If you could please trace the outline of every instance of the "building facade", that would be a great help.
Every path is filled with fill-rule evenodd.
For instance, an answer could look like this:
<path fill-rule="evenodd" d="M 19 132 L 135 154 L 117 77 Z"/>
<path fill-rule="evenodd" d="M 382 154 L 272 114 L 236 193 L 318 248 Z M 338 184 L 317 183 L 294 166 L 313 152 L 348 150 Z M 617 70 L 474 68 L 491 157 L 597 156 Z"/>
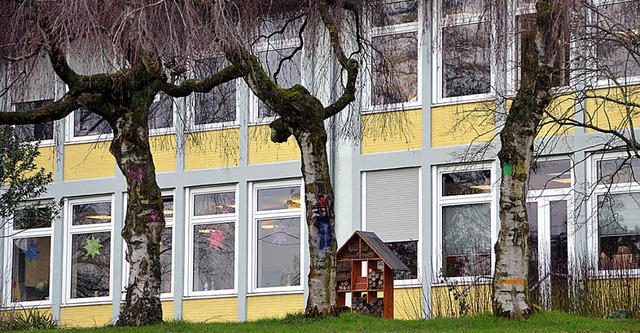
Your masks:
<path fill-rule="evenodd" d="M 499 230 L 498 207 L 500 168 L 495 155 L 499 147 L 494 141 L 518 84 L 518 33 L 535 9 L 532 1 L 381 1 L 385 16 L 369 18 L 368 38 L 376 51 L 365 62 L 371 66 L 362 74 L 361 98 L 351 108 L 328 123 L 331 173 L 335 190 L 336 228 L 339 246 L 356 230 L 373 231 L 397 253 L 411 270 L 396 276 L 395 318 L 415 318 L 460 314 L 448 286 L 466 286 L 490 308 L 488 288 L 494 260 L 493 247 Z M 243 82 L 232 82 L 210 92 L 179 100 L 160 95 L 153 106 L 151 141 L 158 182 L 163 191 L 167 228 L 163 237 L 163 271 L 162 300 L 165 319 L 241 321 L 282 315 L 304 309 L 308 254 L 299 154 L 294 140 L 278 145 L 269 141 L 271 113 L 253 96 Z M 34 306 L 50 312 L 62 325 L 87 326 L 111 323 L 118 314 L 128 273 L 121 236 L 126 206 L 126 182 L 108 150 L 110 133 L 100 119 L 83 109 L 51 124 L 18 127 L 24 135 L 42 140 L 38 164 L 54 174 L 54 180 L 44 198 L 63 203 L 61 216 L 48 224 L 34 224 L 28 215 L 5 222 L 0 239 L 2 305 L 9 308 Z M 640 273 L 640 221 L 637 217 L 640 188 L 632 173 L 640 164 L 635 160 L 622 160 L 626 152 L 603 152 L 611 137 L 579 126 L 561 126 L 550 123 L 543 126 L 537 145 L 539 155 L 531 182 L 528 203 L 532 250 L 531 292 L 545 306 L 559 306 L 558 294 L 566 293 L 582 279 L 605 280 L 618 272 Z M 610 96 L 620 89 L 604 76 L 586 76 L 572 62 L 587 53 L 595 55 L 624 88 L 624 96 L 634 96 L 640 67 L 621 47 L 587 47 L 571 37 L 558 65 L 567 72 L 556 77 L 560 93 L 551 112 L 613 128 L 628 128 L 628 111 L 634 104 L 605 103 L 602 99 L 583 97 L 594 91 Z M 285 87 L 301 83 L 329 96 L 332 73 L 327 64 L 302 54 L 289 60 L 290 66 L 278 77 Z M 16 111 L 32 108 L 64 95 L 65 88 L 42 60 L 42 76 L 25 86 L 29 89 L 3 102 Z M 603 14 L 619 12 L 634 1 L 593 0 L 593 6 Z M 381 58 L 394 63 L 396 85 L 392 90 L 382 78 Z M 269 45 L 259 54 L 264 64 L 279 60 Z M 90 72 L 93 67 L 79 58 L 70 62 L 79 71 Z M 295 47 L 295 41 L 284 38 L 275 44 L 279 50 Z M 17 69 L 5 68 L 5 81 Z M 357 127 L 360 135 L 342 135 Z M 494 17 L 508 17 L 498 24 Z"/>

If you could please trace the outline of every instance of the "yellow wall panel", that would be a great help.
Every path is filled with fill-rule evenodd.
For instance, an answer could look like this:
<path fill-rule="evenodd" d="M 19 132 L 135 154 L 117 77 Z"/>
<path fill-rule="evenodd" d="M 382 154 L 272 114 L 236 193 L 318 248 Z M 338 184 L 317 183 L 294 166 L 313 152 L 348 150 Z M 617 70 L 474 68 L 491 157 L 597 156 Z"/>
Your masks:
<path fill-rule="evenodd" d="M 172 301 L 162 301 L 161 304 L 162 304 L 163 318 L 164 321 L 173 320 L 174 318 L 174 302 Z"/>
<path fill-rule="evenodd" d="M 432 107 L 432 117 L 431 121 L 432 125 L 432 147 L 438 147 L 460 145 L 467 145 L 473 143 L 486 142 L 492 139 L 495 134 L 495 102 L 481 102 L 473 103 Z"/>
<path fill-rule="evenodd" d="M 64 181 L 92 178 L 115 177 L 116 165 L 115 160 L 109 151 L 110 142 L 93 142 L 93 143 L 65 145 L 64 152 Z"/>
<path fill-rule="evenodd" d="M 106 304 L 104 305 L 76 306 L 64 307 L 61 308 L 60 319 L 62 327 L 101 327 L 112 323 L 112 304 Z"/>
<path fill-rule="evenodd" d="M 280 162 L 300 159 L 300 153 L 295 139 L 291 135 L 286 143 L 275 143 L 270 140 L 270 136 L 271 130 L 268 125 L 262 125 L 258 126 L 249 126 L 249 145 L 248 164 L 254 164 Z"/>
<path fill-rule="evenodd" d="M 361 150 L 362 154 L 419 149 L 422 147 L 422 110 L 384 112 L 362 115 L 362 145 Z"/>
<path fill-rule="evenodd" d="M 217 298 L 197 299 L 183 300 L 183 319 L 188 321 L 201 322 L 238 321 L 238 304 L 237 297 L 230 297 L 226 298 Z"/>
<path fill-rule="evenodd" d="M 17 307 L 10 310 L 2 310 L 2 314 L 0 316 L 10 316 L 15 314 L 16 315 L 23 315 L 27 316 L 33 311 L 34 311 L 45 316 L 49 316 L 53 319 L 52 315 L 51 308 L 34 308 L 26 307 L 23 309 L 19 307 L 21 306 L 17 306 Z"/>
<path fill-rule="evenodd" d="M 587 93 L 588 98 L 586 102 L 586 122 L 607 130 L 610 129 L 621 129 L 630 127 L 630 119 L 636 129 L 640 123 L 640 108 L 632 106 L 640 104 L 640 86 L 628 86 L 630 87 L 618 88 L 600 89 L 588 92 Z M 587 129 L 587 132 L 593 132 L 596 130 Z M 624 100 L 628 102 L 625 106 Z"/>
<path fill-rule="evenodd" d="M 39 150 L 40 155 L 33 159 L 37 169 L 44 168 L 45 173 L 51 173 L 53 181 L 55 178 L 55 171 L 56 151 L 55 147 L 50 146 L 48 147 L 40 147 Z M 29 175 L 33 175 L 33 172 L 27 174 Z"/>
<path fill-rule="evenodd" d="M 456 317 L 460 315 L 460 301 L 455 299 L 454 292 L 450 291 L 448 286 L 439 286 L 437 287 L 432 287 L 432 313 L 434 317 Z M 474 314 L 478 313 L 491 312 L 492 301 L 491 301 L 491 285 L 476 285 L 471 287 L 465 295 L 465 301 L 468 307 L 468 311 L 467 314 Z M 454 287 L 461 292 L 466 288 L 466 285 L 458 285 Z"/>
<path fill-rule="evenodd" d="M 422 288 L 394 288 L 394 319 L 422 319 Z"/>
<path fill-rule="evenodd" d="M 186 134 L 185 157 L 185 170 L 196 170 L 200 169 L 229 167 L 238 165 L 240 153 L 239 149 L 240 139 L 239 129 L 233 128 L 231 129 L 225 129 L 202 132 L 190 133 Z"/>
<path fill-rule="evenodd" d="M 165 135 L 161 136 L 153 136 L 149 138 L 150 142 L 150 147 L 152 152 L 155 169 L 157 173 L 162 172 L 168 172 L 175 171 L 176 167 L 176 139 L 175 135 Z"/>
<path fill-rule="evenodd" d="M 304 294 L 288 294 L 284 295 L 254 296 L 249 296 L 247 300 L 247 320 L 254 320 L 266 318 L 282 317 L 289 313 L 299 312 L 304 310 Z"/>
<path fill-rule="evenodd" d="M 593 316 L 602 317 L 606 317 L 612 314 L 615 310 L 622 309 L 629 311 L 629 313 L 636 314 L 640 312 L 640 279 L 634 277 L 633 273 L 624 270 L 612 273 L 607 279 L 594 279 L 589 281 L 584 291 L 585 306 L 591 310 Z"/>

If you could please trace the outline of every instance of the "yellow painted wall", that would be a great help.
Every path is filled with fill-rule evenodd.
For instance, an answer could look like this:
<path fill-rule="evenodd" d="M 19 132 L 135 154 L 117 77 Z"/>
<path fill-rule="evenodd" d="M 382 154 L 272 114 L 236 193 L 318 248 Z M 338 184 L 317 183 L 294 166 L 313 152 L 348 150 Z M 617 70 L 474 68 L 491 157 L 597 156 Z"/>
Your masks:
<path fill-rule="evenodd" d="M 261 125 L 257 126 L 249 126 L 249 139 L 248 164 L 254 164 L 280 162 L 300 159 L 300 153 L 295 139 L 292 135 L 286 143 L 273 143 L 270 139 L 270 133 L 271 131 L 268 125 Z"/>
<path fill-rule="evenodd" d="M 284 295 L 254 296 L 249 296 L 247 300 L 247 320 L 255 320 L 265 318 L 282 317 L 289 313 L 299 312 L 304 310 L 304 294 L 288 294 Z"/>
<path fill-rule="evenodd" d="M 608 316 L 617 309 L 624 309 L 635 315 L 640 314 L 640 279 L 632 277 L 634 274 L 629 272 L 619 273 L 618 277 L 614 276 L 606 279 L 594 279 L 589 281 L 585 292 L 586 306 L 588 306 L 594 316 L 603 317 Z"/>
<path fill-rule="evenodd" d="M 48 316 L 52 319 L 53 319 L 52 315 L 51 308 L 33 308 L 25 307 L 24 309 L 20 309 L 14 308 L 10 310 L 2 310 L 2 312 L 1 316 L 6 316 L 8 317 L 14 315 L 21 315 L 26 316 L 33 311 L 35 311 L 44 316 Z"/>
<path fill-rule="evenodd" d="M 394 319 L 422 319 L 422 288 L 394 288 Z"/>
<path fill-rule="evenodd" d="M 115 160 L 109 151 L 109 146 L 110 142 L 94 142 L 90 143 L 65 145 L 64 152 L 64 181 L 92 178 L 115 177 L 116 165 Z"/>
<path fill-rule="evenodd" d="M 174 302 L 172 301 L 162 301 L 161 304 L 162 304 L 163 318 L 164 321 L 173 320 L 174 318 Z"/>
<path fill-rule="evenodd" d="M 362 115 L 362 143 L 361 150 L 362 154 L 419 149 L 422 147 L 422 110 L 384 112 Z"/>
<path fill-rule="evenodd" d="M 238 321 L 238 302 L 237 297 L 230 297 L 226 298 L 217 298 L 197 299 L 183 300 L 183 319 L 188 321 L 201 322 Z"/>
<path fill-rule="evenodd" d="M 55 147 L 50 146 L 48 147 L 40 147 L 39 149 L 40 155 L 35 158 L 34 162 L 38 171 L 40 168 L 44 168 L 45 172 L 50 173 L 55 181 L 55 164 L 56 158 L 55 154 L 56 150 Z"/>
<path fill-rule="evenodd" d="M 162 172 L 168 172 L 175 171 L 176 167 L 176 139 L 175 135 L 164 135 L 160 136 L 153 136 L 149 138 L 150 142 L 150 147 L 152 152 L 154 164 L 157 173 Z"/>
<path fill-rule="evenodd" d="M 103 305 L 77 306 L 62 307 L 60 315 L 60 324 L 64 327 L 100 327 L 112 323 L 112 304 L 105 304 Z"/>
<path fill-rule="evenodd" d="M 225 129 L 202 132 L 189 133 L 186 135 L 185 154 L 185 170 L 194 170 L 212 168 L 218 168 L 235 166 L 239 165 L 239 159 L 240 153 L 239 149 L 240 139 L 239 129 L 233 128 L 231 129 Z"/>
<path fill-rule="evenodd" d="M 630 104 L 640 104 L 640 86 L 629 86 L 622 89 L 618 88 L 602 89 L 587 92 L 586 111 L 587 109 L 586 122 L 605 129 L 616 129 L 629 128 L 629 119 L 633 121 L 635 127 L 637 128 L 640 123 L 640 108 L 629 106 L 628 108 L 623 104 L 614 101 L 622 102 L 627 99 Z M 593 132 L 593 129 L 587 129 L 587 132 Z M 606 101 L 606 99 L 612 99 L 613 101 Z"/>
<path fill-rule="evenodd" d="M 473 143 L 486 142 L 492 139 L 495 134 L 495 102 L 479 102 L 477 103 L 471 103 L 454 105 L 440 106 L 432 108 L 432 139 L 432 147 L 438 147 L 460 145 L 467 145 Z"/>
<path fill-rule="evenodd" d="M 454 293 L 450 291 L 448 286 L 439 286 L 437 287 L 432 287 L 432 313 L 434 317 L 455 317 L 459 316 L 459 301 L 455 300 Z M 465 299 L 469 307 L 468 314 L 473 314 L 477 313 L 490 312 L 492 304 L 491 297 L 491 285 L 477 285 L 470 288 Z M 465 289 L 467 285 L 456 285 L 457 290 L 461 291 Z"/>

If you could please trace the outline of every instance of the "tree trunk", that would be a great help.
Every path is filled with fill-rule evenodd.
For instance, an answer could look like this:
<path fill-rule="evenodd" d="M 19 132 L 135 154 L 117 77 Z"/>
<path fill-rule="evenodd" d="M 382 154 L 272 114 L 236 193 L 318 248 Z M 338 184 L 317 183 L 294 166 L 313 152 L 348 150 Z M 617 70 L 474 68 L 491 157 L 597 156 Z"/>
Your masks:
<path fill-rule="evenodd" d="M 338 312 L 336 292 L 336 261 L 337 243 L 335 235 L 334 196 L 330 178 L 326 147 L 327 135 L 320 117 L 320 124 L 315 131 L 296 131 L 294 135 L 301 151 L 302 173 L 305 185 L 306 220 L 308 227 L 310 266 L 308 281 L 308 298 L 305 312 L 306 316 L 337 316 Z"/>
<path fill-rule="evenodd" d="M 114 122 L 114 136 L 110 148 L 111 153 L 115 156 L 118 166 L 126 178 L 128 198 L 125 225 L 122 231 L 123 238 L 127 244 L 126 258 L 129 264 L 129 278 L 125 302 L 121 309 L 117 325 L 125 326 L 139 326 L 162 322 L 162 309 L 160 299 L 161 269 L 160 260 L 160 242 L 165 223 L 161 193 L 156 180 L 156 175 L 148 138 L 148 116 L 153 94 L 146 96 L 138 98 L 145 101 L 133 106 Z"/>
<path fill-rule="evenodd" d="M 536 28 L 522 34 L 523 57 L 522 62 L 522 82 L 508 114 L 503 128 L 500 134 L 501 149 L 498 155 L 502 170 L 499 205 L 499 214 L 501 225 L 497 242 L 495 246 L 496 262 L 493 286 L 493 311 L 495 316 L 511 318 L 527 318 L 531 311 L 528 296 L 528 270 L 530 258 L 530 251 L 527 239 L 529 228 L 526 204 L 529 180 L 533 157 L 533 146 L 540 122 L 551 100 L 551 68 L 549 59 L 553 59 L 553 43 L 549 42 L 551 28 L 551 5 L 544 1 L 539 1 Z"/>

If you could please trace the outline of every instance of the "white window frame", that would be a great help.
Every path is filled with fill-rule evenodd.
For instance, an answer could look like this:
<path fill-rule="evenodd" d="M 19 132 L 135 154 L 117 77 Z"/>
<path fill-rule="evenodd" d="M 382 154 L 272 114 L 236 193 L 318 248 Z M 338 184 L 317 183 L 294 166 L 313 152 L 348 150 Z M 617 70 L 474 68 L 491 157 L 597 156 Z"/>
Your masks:
<path fill-rule="evenodd" d="M 492 37 L 493 25 L 490 18 L 491 7 L 484 13 L 461 16 L 453 18 L 446 18 L 443 16 L 441 2 L 433 1 L 433 19 L 432 26 L 433 39 L 435 43 L 433 58 L 433 62 L 435 66 L 432 79 L 433 83 L 433 105 L 443 105 L 482 101 L 491 99 L 494 95 L 495 79 L 495 67 L 493 63 L 493 58 L 490 54 L 490 71 L 489 75 L 490 81 L 490 88 L 488 93 L 451 97 L 443 97 L 444 92 L 443 88 L 444 84 L 443 43 L 443 30 L 448 27 L 468 25 L 484 23 L 489 25 L 489 48 L 490 52 L 495 47 L 494 42 Z"/>
<path fill-rule="evenodd" d="M 118 292 L 114 290 L 114 278 L 119 278 L 114 276 L 114 239 L 113 223 L 116 209 L 115 204 L 115 198 L 113 194 L 80 199 L 64 199 L 65 235 L 63 265 L 64 272 L 63 297 L 63 305 L 95 303 L 111 303 L 113 298 L 113 293 Z M 77 234 L 96 233 L 101 232 L 110 232 L 110 259 L 109 296 L 74 298 L 71 297 L 71 285 L 72 241 L 72 236 Z M 104 203 L 108 201 L 111 205 L 111 219 L 109 223 L 72 226 L 73 216 L 73 206 L 79 204 Z"/>
<path fill-rule="evenodd" d="M 587 166 L 590 173 L 591 185 L 591 195 L 587 203 L 587 211 L 594 217 L 587 220 L 588 263 L 590 277 L 597 278 L 636 277 L 640 276 L 640 268 L 627 270 L 605 269 L 599 270 L 599 250 L 600 252 L 599 241 L 598 200 L 598 195 L 609 194 L 630 194 L 632 193 L 640 195 L 640 184 L 634 183 L 621 183 L 599 184 L 598 173 L 598 162 L 602 161 L 611 160 L 622 157 L 628 157 L 627 153 L 622 153 L 604 154 L 594 154 L 586 161 L 590 163 Z"/>
<path fill-rule="evenodd" d="M 489 204 L 491 209 L 490 224 L 490 245 L 491 249 L 490 253 L 491 257 L 490 272 L 494 272 L 495 260 L 495 254 L 494 245 L 497 240 L 498 231 L 499 231 L 496 221 L 498 220 L 497 197 L 499 193 L 499 185 L 497 185 L 497 162 L 492 163 L 484 163 L 471 166 L 467 165 L 462 166 L 442 167 L 433 166 L 432 170 L 433 188 L 433 219 L 436 223 L 433 223 L 432 271 L 434 285 L 443 285 L 440 281 L 440 273 L 443 268 L 443 216 L 442 212 L 444 207 L 459 206 L 475 204 Z M 443 196 L 442 175 L 451 173 L 462 172 L 482 171 L 489 170 L 491 175 L 490 185 L 491 189 L 488 193 Z M 478 276 L 464 276 L 462 277 L 445 277 L 449 282 L 460 284 L 468 284 L 473 282 Z M 478 284 L 487 284 L 482 281 Z"/>
<path fill-rule="evenodd" d="M 424 1 L 417 0 L 418 10 L 417 17 L 417 21 L 407 23 L 378 27 L 373 27 L 371 11 L 365 18 L 366 24 L 369 28 L 367 39 L 371 42 L 374 38 L 415 32 L 417 40 L 417 84 L 416 88 L 417 94 L 415 101 L 404 102 L 400 103 L 373 105 L 372 102 L 373 80 L 373 68 L 370 70 L 361 69 L 361 74 L 367 84 L 365 85 L 363 105 L 366 105 L 362 110 L 363 114 L 398 110 L 413 109 L 422 107 L 422 102 L 423 96 L 421 96 L 423 62 L 421 60 L 421 53 L 423 49 L 421 46 L 423 41 L 423 29 L 419 28 L 424 26 L 424 20 L 426 19 Z M 381 0 L 372 4 L 372 6 L 377 5 L 404 2 L 404 0 Z M 373 67 L 373 52 L 369 52 L 370 56 L 370 63 Z"/>
<path fill-rule="evenodd" d="M 6 220 L 5 232 L 7 236 L 4 239 L 4 250 L 6 261 L 2 280 L 4 287 L 3 304 L 8 308 L 23 308 L 46 307 L 51 306 L 51 282 L 53 278 L 53 249 L 57 246 L 56 241 L 53 236 L 53 220 L 50 227 L 29 229 L 13 229 L 13 218 Z M 48 237 L 50 238 L 49 281 L 50 290 L 48 299 L 33 301 L 24 301 L 12 302 L 12 288 L 13 252 L 13 242 L 17 239 L 24 239 L 42 237 Z"/>
<path fill-rule="evenodd" d="M 423 184 L 422 179 L 422 167 L 409 167 L 412 168 L 416 168 L 418 173 L 418 235 L 416 240 L 406 240 L 409 241 L 417 241 L 417 274 L 415 279 L 398 280 L 394 279 L 394 287 L 410 287 L 417 286 L 421 284 L 423 274 L 422 270 L 423 266 L 422 251 L 420 250 L 423 243 L 421 237 L 423 230 L 423 225 L 422 221 L 423 213 L 422 202 L 423 204 L 422 188 Z M 362 229 L 367 232 L 366 199 L 367 192 L 366 191 L 367 181 L 366 176 L 369 171 L 386 171 L 384 170 L 368 170 L 363 172 L 362 173 L 361 189 L 362 221 Z"/>
<path fill-rule="evenodd" d="M 619 82 L 617 83 L 611 79 L 599 79 L 597 75 L 593 75 L 594 80 L 596 85 L 595 89 L 604 88 L 614 88 L 626 86 L 631 86 L 640 83 L 640 75 L 628 77 L 620 77 L 615 79 Z M 607 5 L 613 5 L 628 2 L 632 2 L 636 0 L 592 0 L 595 7 L 599 9 L 600 6 Z M 593 14 L 588 16 L 593 20 L 591 24 L 596 24 L 598 19 L 597 13 L 591 13 Z M 596 57 L 600 57 L 597 53 L 597 45 L 590 45 L 592 49 L 591 51 Z M 638 67 L 640 73 L 640 63 L 637 63 Z M 640 29 L 640 26 L 637 28 Z"/>
<path fill-rule="evenodd" d="M 192 189 L 188 189 L 187 198 L 187 223 L 185 223 L 187 239 L 187 249 L 186 253 L 187 259 L 186 266 L 185 295 L 188 297 L 200 297 L 230 295 L 237 294 L 238 286 L 238 254 L 239 250 L 238 223 L 238 184 L 231 186 L 221 186 Z M 233 289 L 214 290 L 204 291 L 193 291 L 194 268 L 193 264 L 194 260 L 194 238 L 193 231 L 194 227 L 200 225 L 224 223 L 229 223 L 233 222 L 235 226 L 234 239 L 234 274 Z M 200 216 L 195 216 L 194 211 L 194 196 L 202 194 L 222 193 L 225 192 L 235 192 L 236 213 L 232 214 L 223 214 Z"/>
<path fill-rule="evenodd" d="M 70 143 L 82 143 L 95 142 L 110 141 L 113 137 L 113 130 L 109 133 L 89 135 L 83 136 L 75 136 L 74 132 L 75 122 L 75 113 L 79 111 L 79 109 L 76 109 L 68 115 L 65 119 L 66 119 L 65 142 Z"/>
<path fill-rule="evenodd" d="M 306 253 L 304 249 L 308 246 L 305 241 L 307 232 L 305 220 L 305 211 L 304 184 L 300 179 L 275 182 L 255 183 L 250 184 L 252 196 L 251 202 L 250 235 L 249 252 L 251 264 L 249 271 L 250 293 L 268 293 L 291 292 L 301 292 L 304 290 L 306 277 L 305 273 L 307 268 L 304 265 Z M 300 222 L 300 286 L 268 287 L 257 287 L 258 280 L 257 275 L 258 271 L 257 252 L 258 230 L 257 221 L 268 219 L 281 219 L 284 218 L 299 218 Z M 285 209 L 262 211 L 257 211 L 257 191 L 265 189 L 275 189 L 299 185 L 301 200 L 299 209 Z"/>

